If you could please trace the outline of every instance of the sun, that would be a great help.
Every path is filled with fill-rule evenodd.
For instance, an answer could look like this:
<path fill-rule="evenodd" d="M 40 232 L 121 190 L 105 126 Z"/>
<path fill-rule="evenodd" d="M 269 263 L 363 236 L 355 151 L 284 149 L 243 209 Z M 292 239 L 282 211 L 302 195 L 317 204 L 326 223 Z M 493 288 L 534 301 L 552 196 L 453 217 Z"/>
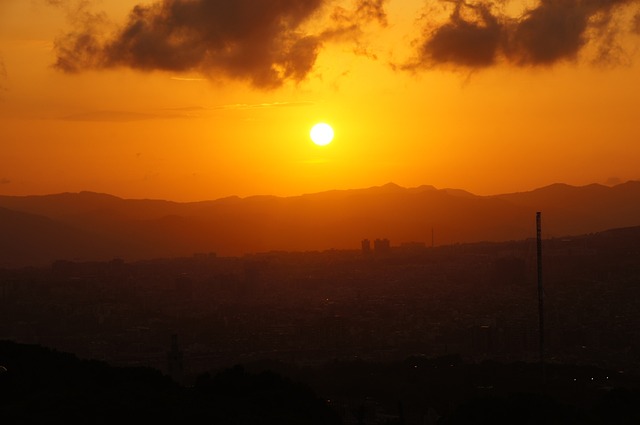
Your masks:
<path fill-rule="evenodd" d="M 329 144 L 333 140 L 334 136 L 334 132 L 332 128 L 329 124 L 323 123 L 319 123 L 312 127 L 310 132 L 310 136 L 312 140 L 316 145 L 321 146 L 325 146 Z"/>

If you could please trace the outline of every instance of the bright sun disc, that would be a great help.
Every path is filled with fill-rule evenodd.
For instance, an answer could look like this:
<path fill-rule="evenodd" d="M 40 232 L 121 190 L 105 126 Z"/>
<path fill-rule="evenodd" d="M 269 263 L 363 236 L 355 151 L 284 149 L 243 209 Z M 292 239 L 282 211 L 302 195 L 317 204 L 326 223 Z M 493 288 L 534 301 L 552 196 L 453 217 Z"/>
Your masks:
<path fill-rule="evenodd" d="M 310 136 L 312 140 L 315 144 L 319 146 L 323 146 L 327 145 L 332 141 L 334 136 L 334 132 L 331 126 L 325 123 L 319 123 L 312 128 L 310 132 Z"/>

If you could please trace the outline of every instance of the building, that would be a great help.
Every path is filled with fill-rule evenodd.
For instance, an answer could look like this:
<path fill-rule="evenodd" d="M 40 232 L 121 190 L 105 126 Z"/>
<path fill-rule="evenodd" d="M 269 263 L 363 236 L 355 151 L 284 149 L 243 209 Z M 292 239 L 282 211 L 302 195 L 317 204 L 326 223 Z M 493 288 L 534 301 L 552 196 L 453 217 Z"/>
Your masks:
<path fill-rule="evenodd" d="M 379 255 L 382 254 L 388 254 L 390 251 L 390 242 L 389 240 L 385 238 L 386 239 L 376 239 L 374 242 L 374 249 L 375 253 Z"/>
<path fill-rule="evenodd" d="M 365 239 L 361 241 L 361 247 L 363 255 L 370 255 L 371 251 L 371 244 L 369 239 Z"/>

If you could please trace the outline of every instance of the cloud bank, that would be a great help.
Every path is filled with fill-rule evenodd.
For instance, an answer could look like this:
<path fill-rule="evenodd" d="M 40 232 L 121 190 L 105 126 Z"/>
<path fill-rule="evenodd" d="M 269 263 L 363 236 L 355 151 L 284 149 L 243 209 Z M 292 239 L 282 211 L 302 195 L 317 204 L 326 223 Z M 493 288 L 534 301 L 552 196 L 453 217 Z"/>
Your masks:
<path fill-rule="evenodd" d="M 177 72 L 196 71 L 211 77 L 221 76 L 250 81 L 255 86 L 263 88 L 278 87 L 286 81 L 301 81 L 309 74 L 314 65 L 322 43 L 340 33 L 349 32 L 343 26 L 347 20 L 350 27 L 371 20 L 385 21 L 384 0 L 360 0 L 355 3 L 355 9 L 338 13 L 331 29 L 314 34 L 304 32 L 305 24 L 318 17 L 326 0 L 162 0 L 154 3 L 135 6 L 130 13 L 127 22 L 112 34 L 105 36 L 100 17 L 85 13 L 75 17 L 78 29 L 59 38 L 54 45 L 57 57 L 55 67 L 69 73 L 90 69 L 104 69 L 122 66 L 145 71 L 160 70 Z M 60 0 L 47 0 L 54 5 L 66 5 Z M 345 22 L 335 23 L 338 15 Z"/>
<path fill-rule="evenodd" d="M 58 38 L 55 43 L 56 67 L 68 73 L 122 67 L 145 71 L 195 72 L 208 78 L 227 78 L 244 80 L 259 88 L 275 88 L 289 81 L 300 82 L 310 74 L 324 44 L 335 42 L 356 41 L 354 52 L 376 58 L 360 41 L 365 26 L 373 21 L 383 28 L 389 24 L 385 7 L 388 0 L 163 0 L 134 6 L 124 24 L 116 27 L 108 25 L 104 15 L 90 13 L 90 0 L 43 0 L 52 5 L 65 8 L 74 23 L 74 30 Z M 480 69 L 506 63 L 516 67 L 550 66 L 560 62 L 575 60 L 588 45 L 596 47 L 595 60 L 610 62 L 620 51 L 617 41 L 621 32 L 640 34 L 640 0 L 539 0 L 515 16 L 506 12 L 510 0 L 424 0 L 428 10 L 419 21 L 421 36 L 415 44 L 415 56 L 399 68 L 407 70 L 429 69 L 438 67 Z M 437 5 L 448 9 L 444 22 L 433 12 Z M 629 18 L 628 28 L 623 28 L 618 18 L 626 14 Z"/>
<path fill-rule="evenodd" d="M 616 37 L 619 31 L 616 12 L 620 12 L 625 7 L 639 8 L 639 0 L 540 0 L 537 5 L 525 11 L 519 16 L 510 16 L 504 12 L 505 0 L 493 0 L 474 2 L 459 0 L 441 0 L 440 3 L 449 3 L 452 10 L 446 22 L 435 26 L 428 16 L 424 19 L 423 37 L 418 44 L 417 58 L 407 68 L 433 67 L 445 65 L 455 67 L 478 68 L 488 67 L 503 62 L 518 66 L 552 65 L 562 61 L 575 59 L 589 42 L 599 43 L 598 55 L 601 60 L 610 60 L 616 47 Z"/>

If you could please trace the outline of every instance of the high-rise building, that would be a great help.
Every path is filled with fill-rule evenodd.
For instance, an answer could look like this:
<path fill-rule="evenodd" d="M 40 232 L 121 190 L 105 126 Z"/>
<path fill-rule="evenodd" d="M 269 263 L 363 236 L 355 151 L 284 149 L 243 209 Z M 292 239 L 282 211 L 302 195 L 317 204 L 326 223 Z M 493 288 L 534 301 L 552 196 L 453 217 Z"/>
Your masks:
<path fill-rule="evenodd" d="M 361 241 L 361 243 L 362 253 L 365 255 L 369 255 L 371 252 L 371 246 L 370 241 L 369 239 L 365 239 Z"/>
<path fill-rule="evenodd" d="M 376 239 L 374 242 L 374 250 L 376 254 L 386 254 L 390 252 L 390 242 L 389 240 L 385 238 L 386 239 Z"/>

